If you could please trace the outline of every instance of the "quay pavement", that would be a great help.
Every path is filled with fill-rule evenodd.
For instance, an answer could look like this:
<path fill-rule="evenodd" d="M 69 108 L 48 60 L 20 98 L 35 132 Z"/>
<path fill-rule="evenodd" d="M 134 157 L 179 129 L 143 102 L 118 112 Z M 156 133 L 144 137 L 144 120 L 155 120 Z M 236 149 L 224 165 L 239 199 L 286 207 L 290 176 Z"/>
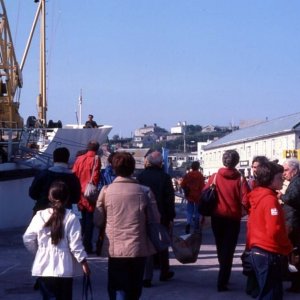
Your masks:
<path fill-rule="evenodd" d="M 183 265 L 176 260 L 170 249 L 170 258 L 171 269 L 175 272 L 175 276 L 170 281 L 164 282 L 159 282 L 159 271 L 155 270 L 153 281 L 153 287 L 143 289 L 141 300 L 191 300 L 230 299 L 249 300 L 254 299 L 244 293 L 246 278 L 242 273 L 240 256 L 244 248 L 245 234 L 245 221 L 242 221 L 242 227 L 239 240 L 234 259 L 234 263 L 229 287 L 230 291 L 218 293 L 216 289 L 216 285 L 218 270 L 218 265 L 214 241 L 210 226 L 209 218 L 207 218 L 203 228 L 203 240 L 198 259 L 196 263 Z M 29 300 L 42 299 L 38 291 L 34 291 L 33 287 L 35 280 L 31 276 L 30 271 L 33 258 L 23 246 L 22 237 L 25 228 L 13 228 L 15 229 L 0 230 L 0 299 L 7 300 Z M 107 270 L 107 263 L 106 259 L 92 255 L 89 259 L 92 272 L 92 284 L 94 299 L 108 300 L 106 288 L 107 282 L 106 276 Z M 185 206 L 177 198 L 178 202 L 176 205 L 177 217 L 174 224 L 174 234 L 184 234 L 185 220 Z M 73 294 L 73 299 L 78 300 L 82 299 L 82 278 L 76 278 L 74 281 Z M 284 293 L 284 299 L 290 300 L 299 299 L 299 294 Z M 289 283 L 284 283 L 284 288 L 288 287 Z"/>

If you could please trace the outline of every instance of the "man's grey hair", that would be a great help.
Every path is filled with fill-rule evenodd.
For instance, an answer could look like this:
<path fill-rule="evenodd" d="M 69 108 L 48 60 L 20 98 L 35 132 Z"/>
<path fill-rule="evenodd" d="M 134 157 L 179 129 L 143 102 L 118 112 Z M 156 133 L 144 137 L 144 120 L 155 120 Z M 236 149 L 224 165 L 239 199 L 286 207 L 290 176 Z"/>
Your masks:
<path fill-rule="evenodd" d="M 156 166 L 161 166 L 162 162 L 163 162 L 163 158 L 161 153 L 159 151 L 155 151 L 151 153 L 146 156 L 146 159 L 149 165 Z"/>
<path fill-rule="evenodd" d="M 296 158 L 290 158 L 286 160 L 285 159 L 284 164 L 286 164 L 291 168 L 297 170 L 299 173 L 300 169 L 300 164 L 298 159 Z"/>

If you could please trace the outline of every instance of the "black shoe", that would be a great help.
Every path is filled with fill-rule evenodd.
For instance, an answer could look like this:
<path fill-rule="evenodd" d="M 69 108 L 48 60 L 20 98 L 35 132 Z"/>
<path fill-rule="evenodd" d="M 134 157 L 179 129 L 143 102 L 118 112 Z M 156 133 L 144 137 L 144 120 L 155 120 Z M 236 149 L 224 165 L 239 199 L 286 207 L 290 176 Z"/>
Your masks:
<path fill-rule="evenodd" d="M 185 233 L 188 234 L 190 233 L 190 224 L 187 224 L 185 228 Z"/>
<path fill-rule="evenodd" d="M 167 281 L 174 277 L 175 272 L 173 271 L 169 271 L 165 274 L 161 274 L 160 277 L 160 281 Z"/>
<path fill-rule="evenodd" d="M 152 283 L 150 279 L 147 279 L 143 280 L 143 287 L 147 288 L 151 288 L 152 287 Z"/>

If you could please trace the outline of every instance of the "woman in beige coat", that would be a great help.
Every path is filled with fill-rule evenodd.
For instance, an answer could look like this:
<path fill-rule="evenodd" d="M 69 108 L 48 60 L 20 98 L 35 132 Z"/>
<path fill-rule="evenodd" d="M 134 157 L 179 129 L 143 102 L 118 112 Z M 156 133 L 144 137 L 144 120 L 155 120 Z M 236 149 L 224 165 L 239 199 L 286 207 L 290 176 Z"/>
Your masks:
<path fill-rule="evenodd" d="M 155 249 L 147 235 L 146 228 L 146 222 L 155 222 L 159 223 L 160 218 L 155 199 L 153 194 L 149 188 L 141 185 L 131 177 L 135 168 L 135 160 L 131 154 L 124 152 L 118 152 L 113 156 L 112 166 L 117 176 L 113 183 L 103 188 L 98 198 L 94 215 L 94 224 L 99 227 L 105 226 L 105 235 L 102 253 L 108 250 L 108 291 L 110 300 L 123 299 L 137 300 L 141 297 L 144 268 L 145 266 L 146 257 L 155 253 Z M 147 215 L 147 209 L 150 205 L 154 214 Z"/>

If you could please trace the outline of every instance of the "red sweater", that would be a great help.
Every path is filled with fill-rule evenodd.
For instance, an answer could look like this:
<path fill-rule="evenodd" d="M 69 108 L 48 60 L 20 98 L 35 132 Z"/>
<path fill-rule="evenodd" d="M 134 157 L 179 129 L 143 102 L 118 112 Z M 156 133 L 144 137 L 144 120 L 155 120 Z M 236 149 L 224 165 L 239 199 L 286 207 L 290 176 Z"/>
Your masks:
<path fill-rule="evenodd" d="M 182 189 L 189 191 L 188 192 L 186 196 L 187 200 L 193 202 L 198 203 L 200 198 L 200 195 L 204 186 L 204 178 L 201 172 L 197 170 L 193 170 L 195 171 L 191 171 L 185 175 L 181 184 Z"/>
<path fill-rule="evenodd" d="M 247 234 L 248 244 L 250 248 L 256 246 L 270 252 L 286 255 L 292 251 L 292 246 L 287 235 L 283 210 L 278 201 L 276 194 L 276 192 L 268 188 L 262 187 L 257 187 L 249 193 L 249 199 L 251 207 L 248 222 L 248 232 Z"/>
<path fill-rule="evenodd" d="M 241 219 L 242 215 L 242 204 L 246 207 L 248 207 L 248 199 L 247 195 L 249 191 L 249 187 L 247 181 L 240 174 L 237 169 L 220 168 L 217 173 L 212 175 L 209 179 L 207 184 L 206 184 L 205 188 L 209 187 L 213 181 L 216 175 L 216 189 L 218 196 L 218 202 L 214 214 L 215 215 L 236 219 Z"/>

